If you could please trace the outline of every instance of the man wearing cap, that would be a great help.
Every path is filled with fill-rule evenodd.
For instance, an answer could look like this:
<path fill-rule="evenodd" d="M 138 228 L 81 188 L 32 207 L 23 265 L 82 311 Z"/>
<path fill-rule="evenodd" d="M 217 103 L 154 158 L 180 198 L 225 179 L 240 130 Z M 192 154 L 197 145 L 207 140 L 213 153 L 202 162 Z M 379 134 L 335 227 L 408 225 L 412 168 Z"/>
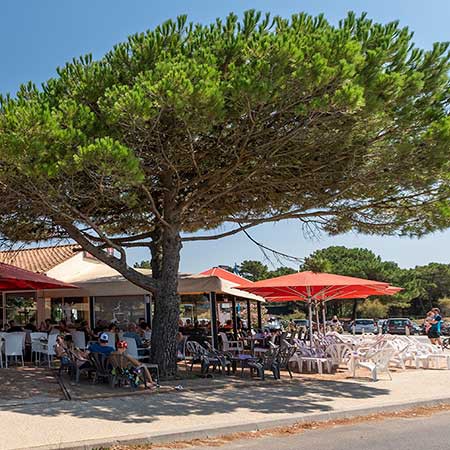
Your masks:
<path fill-rule="evenodd" d="M 109 345 L 109 335 L 106 333 L 101 333 L 99 337 L 99 341 L 97 342 L 92 343 L 88 348 L 89 352 L 96 353 L 100 353 L 104 354 L 108 357 L 114 350 L 114 348 Z"/>

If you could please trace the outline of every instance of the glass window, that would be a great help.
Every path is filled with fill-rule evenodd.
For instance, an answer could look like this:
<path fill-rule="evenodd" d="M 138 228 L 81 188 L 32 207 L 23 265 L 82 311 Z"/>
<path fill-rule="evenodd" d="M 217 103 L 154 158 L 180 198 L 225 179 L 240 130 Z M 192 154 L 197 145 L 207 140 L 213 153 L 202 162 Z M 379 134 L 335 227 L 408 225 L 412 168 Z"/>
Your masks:
<path fill-rule="evenodd" d="M 109 323 L 115 321 L 119 327 L 124 328 L 130 323 L 137 323 L 140 318 L 145 318 L 145 311 L 144 296 L 106 296 L 102 297 L 95 297 L 94 304 L 94 317 L 95 323 L 100 320 L 105 321 Z"/>
<path fill-rule="evenodd" d="M 12 293 L 6 294 L 6 321 L 13 320 L 15 321 L 17 325 L 26 325 L 32 317 L 36 318 L 36 297 L 34 292 L 29 293 Z"/>

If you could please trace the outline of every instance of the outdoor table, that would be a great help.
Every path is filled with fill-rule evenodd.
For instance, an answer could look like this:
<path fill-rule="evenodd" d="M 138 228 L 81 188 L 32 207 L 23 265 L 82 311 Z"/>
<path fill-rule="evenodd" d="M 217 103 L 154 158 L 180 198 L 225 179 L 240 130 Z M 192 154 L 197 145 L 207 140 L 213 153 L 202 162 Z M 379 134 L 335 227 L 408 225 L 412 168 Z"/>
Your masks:
<path fill-rule="evenodd" d="M 245 354 L 240 354 L 242 355 L 238 355 L 231 358 L 233 374 L 235 374 L 237 369 L 238 364 L 241 371 L 241 375 L 242 377 L 243 373 L 244 368 L 249 367 L 248 362 L 252 361 L 256 361 L 259 359 L 255 357 L 254 356 Z"/>
<path fill-rule="evenodd" d="M 255 345 L 256 342 L 260 342 L 263 348 L 267 346 L 267 341 L 269 338 L 268 336 L 260 335 L 256 335 L 254 336 L 240 338 L 244 341 L 247 341 L 249 344 L 251 353 L 253 354 Z"/>

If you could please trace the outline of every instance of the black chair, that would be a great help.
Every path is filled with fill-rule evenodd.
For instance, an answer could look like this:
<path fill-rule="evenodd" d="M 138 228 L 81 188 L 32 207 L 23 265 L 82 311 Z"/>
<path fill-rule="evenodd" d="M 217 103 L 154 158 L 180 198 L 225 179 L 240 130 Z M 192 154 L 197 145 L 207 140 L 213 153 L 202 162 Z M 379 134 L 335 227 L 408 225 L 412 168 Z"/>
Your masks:
<path fill-rule="evenodd" d="M 111 373 L 111 369 L 108 356 L 102 353 L 93 352 L 89 354 L 89 360 L 94 370 L 94 374 L 93 383 L 97 383 L 101 381 L 110 383 L 112 375 Z"/>
<path fill-rule="evenodd" d="M 148 380 L 143 366 L 136 367 L 129 361 L 125 355 L 115 354 L 110 356 L 108 361 L 111 376 L 110 381 L 112 387 L 128 385 L 133 389 L 138 387 L 141 384 L 147 385 Z"/>
<path fill-rule="evenodd" d="M 67 355 L 71 363 L 68 366 L 68 372 L 72 379 L 74 379 L 76 383 L 79 383 L 81 373 L 87 373 L 89 378 L 94 371 L 94 368 L 90 361 L 82 360 L 76 353 L 69 349 L 67 349 Z"/>
<path fill-rule="evenodd" d="M 287 370 L 292 380 L 293 376 L 290 367 L 290 361 L 296 352 L 297 349 L 295 345 L 291 345 L 286 341 L 282 341 L 282 346 L 277 356 L 279 368 Z"/>
<path fill-rule="evenodd" d="M 266 351 L 260 359 L 250 360 L 245 364 L 252 369 L 255 369 L 257 373 L 261 380 L 265 380 L 265 370 L 271 370 L 275 380 L 280 379 L 280 363 L 279 356 L 280 348 L 276 347 L 273 347 Z"/>

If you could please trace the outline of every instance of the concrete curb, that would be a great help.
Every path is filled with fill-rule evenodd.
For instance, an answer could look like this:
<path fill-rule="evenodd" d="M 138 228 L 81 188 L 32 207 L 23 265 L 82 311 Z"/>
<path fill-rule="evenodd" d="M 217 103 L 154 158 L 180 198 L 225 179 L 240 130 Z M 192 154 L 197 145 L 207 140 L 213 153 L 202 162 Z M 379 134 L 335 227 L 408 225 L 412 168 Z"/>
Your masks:
<path fill-rule="evenodd" d="M 155 444 L 196 439 L 202 439 L 221 436 L 238 432 L 248 432 L 294 425 L 300 423 L 323 422 L 334 420 L 367 416 L 378 413 L 387 412 L 403 411 L 420 407 L 435 407 L 439 405 L 450 405 L 450 396 L 449 398 L 429 399 L 403 403 L 396 403 L 366 408 L 350 409 L 349 410 L 314 413 L 299 415 L 290 418 L 261 420 L 240 425 L 228 426 L 217 428 L 202 428 L 180 432 L 156 434 L 148 433 L 133 435 L 127 435 L 114 438 L 107 438 L 95 440 L 77 441 L 72 442 L 32 447 L 27 447 L 26 450 L 79 450 L 106 449 L 114 445 L 124 445 Z M 18 448 L 15 450 L 25 450 L 25 448 Z"/>

